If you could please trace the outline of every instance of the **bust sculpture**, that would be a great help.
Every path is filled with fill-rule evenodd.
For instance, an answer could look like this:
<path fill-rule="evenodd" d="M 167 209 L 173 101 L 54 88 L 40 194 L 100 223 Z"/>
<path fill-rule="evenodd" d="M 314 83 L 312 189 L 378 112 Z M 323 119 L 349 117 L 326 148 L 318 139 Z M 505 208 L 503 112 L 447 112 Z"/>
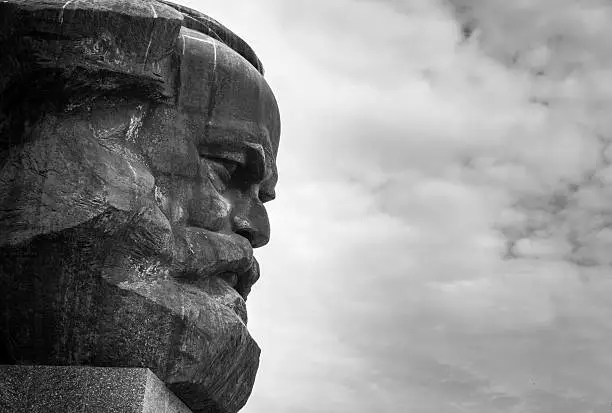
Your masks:
<path fill-rule="evenodd" d="M 254 383 L 260 349 L 248 333 L 245 300 L 260 271 L 252 250 L 269 242 L 269 225 L 264 203 L 273 199 L 277 173 L 275 163 L 280 133 L 279 111 L 273 94 L 263 77 L 263 67 L 249 46 L 222 25 L 199 12 L 159 0 L 11 0 L 0 3 L 0 364 L 80 365 L 149 368 L 195 412 L 236 412 L 245 404 Z"/>

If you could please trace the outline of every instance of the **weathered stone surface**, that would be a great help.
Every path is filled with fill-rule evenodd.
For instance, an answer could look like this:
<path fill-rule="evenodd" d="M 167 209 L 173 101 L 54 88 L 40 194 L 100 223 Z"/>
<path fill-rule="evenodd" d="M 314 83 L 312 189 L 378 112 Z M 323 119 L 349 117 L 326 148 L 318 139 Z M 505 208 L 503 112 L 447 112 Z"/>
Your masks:
<path fill-rule="evenodd" d="M 270 224 L 263 203 L 274 198 L 280 123 L 276 101 L 262 74 L 261 63 L 245 42 L 212 19 L 186 8 L 151 0 L 105 0 L 89 1 L 11 0 L 0 3 L 0 303 L 0 364 L 80 365 L 149 368 L 195 412 L 237 412 L 251 393 L 258 365 L 259 348 L 246 329 L 246 297 L 260 273 L 252 249 L 267 244 Z"/>
<path fill-rule="evenodd" d="M 0 412 L 5 413 L 159 413 L 192 413 L 172 392 L 147 368 L 102 368 L 71 366 L 13 366 L 1 365 L 0 370 Z"/>

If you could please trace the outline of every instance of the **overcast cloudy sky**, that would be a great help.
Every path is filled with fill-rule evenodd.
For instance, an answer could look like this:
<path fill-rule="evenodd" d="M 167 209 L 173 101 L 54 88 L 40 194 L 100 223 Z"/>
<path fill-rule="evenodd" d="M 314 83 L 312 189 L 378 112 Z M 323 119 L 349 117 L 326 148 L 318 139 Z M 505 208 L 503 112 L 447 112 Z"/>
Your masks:
<path fill-rule="evenodd" d="M 263 276 L 249 299 L 250 329 L 262 348 L 260 372 L 245 413 L 405 412 L 416 413 L 608 413 L 612 411 L 612 149 L 612 4 L 606 0 L 181 0 L 185 4 L 213 16 L 247 40 L 261 57 L 281 108 L 283 131 L 278 162 L 280 175 L 277 200 L 268 205 L 272 223 L 272 242 L 258 252 Z"/>

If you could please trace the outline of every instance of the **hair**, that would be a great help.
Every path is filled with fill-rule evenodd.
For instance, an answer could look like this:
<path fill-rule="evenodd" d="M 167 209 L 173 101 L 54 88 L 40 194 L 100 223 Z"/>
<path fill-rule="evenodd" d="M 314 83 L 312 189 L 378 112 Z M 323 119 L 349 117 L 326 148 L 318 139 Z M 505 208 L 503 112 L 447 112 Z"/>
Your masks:
<path fill-rule="evenodd" d="M 183 23 L 184 27 L 203 33 L 223 43 L 238 53 L 249 62 L 252 66 L 258 70 L 260 74 L 264 75 L 264 69 L 262 64 L 253 50 L 245 41 L 221 24 L 208 16 L 190 8 L 172 3 L 165 0 L 156 0 L 162 3 L 170 6 L 181 12 L 184 18 Z"/>
<path fill-rule="evenodd" d="M 177 80 L 180 64 L 180 55 L 176 53 L 176 45 L 182 27 L 203 33 L 233 49 L 263 75 L 263 66 L 251 47 L 237 35 L 215 20 L 195 10 L 163 0 L 99 0 L 94 2 L 55 0 L 10 0 L 0 3 L 0 167 L 10 148 L 27 140 L 27 129 L 46 113 L 62 111 L 67 107 L 84 104 L 99 96 L 125 97 L 172 104 L 178 96 Z"/>

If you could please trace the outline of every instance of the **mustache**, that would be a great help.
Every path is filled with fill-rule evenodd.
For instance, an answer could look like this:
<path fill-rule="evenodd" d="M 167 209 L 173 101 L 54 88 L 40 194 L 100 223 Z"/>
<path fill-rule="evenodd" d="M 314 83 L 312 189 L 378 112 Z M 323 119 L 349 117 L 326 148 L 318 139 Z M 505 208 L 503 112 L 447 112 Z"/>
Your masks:
<path fill-rule="evenodd" d="M 252 285 L 259 279 L 259 266 L 253 255 L 253 249 L 249 240 L 235 233 L 218 232 L 199 227 L 171 225 L 159 208 L 153 202 L 135 214 L 129 214 L 123 211 L 108 211 L 108 216 L 95 226 L 104 228 L 112 234 L 108 247 L 105 267 L 124 268 L 127 263 L 121 263 L 130 256 L 129 261 L 141 262 L 154 273 L 161 271 L 181 281 L 189 283 L 196 283 L 212 276 L 223 276 L 227 274 L 235 274 L 239 277 L 236 289 L 245 300 Z"/>
<path fill-rule="evenodd" d="M 174 231 L 174 236 L 172 252 L 172 260 L 178 275 L 182 278 L 200 278 L 218 275 L 224 273 L 235 273 L 240 274 L 245 273 L 253 268 L 256 262 L 253 256 L 253 250 L 249 241 L 240 235 L 220 233 L 196 227 L 186 227 Z"/>

